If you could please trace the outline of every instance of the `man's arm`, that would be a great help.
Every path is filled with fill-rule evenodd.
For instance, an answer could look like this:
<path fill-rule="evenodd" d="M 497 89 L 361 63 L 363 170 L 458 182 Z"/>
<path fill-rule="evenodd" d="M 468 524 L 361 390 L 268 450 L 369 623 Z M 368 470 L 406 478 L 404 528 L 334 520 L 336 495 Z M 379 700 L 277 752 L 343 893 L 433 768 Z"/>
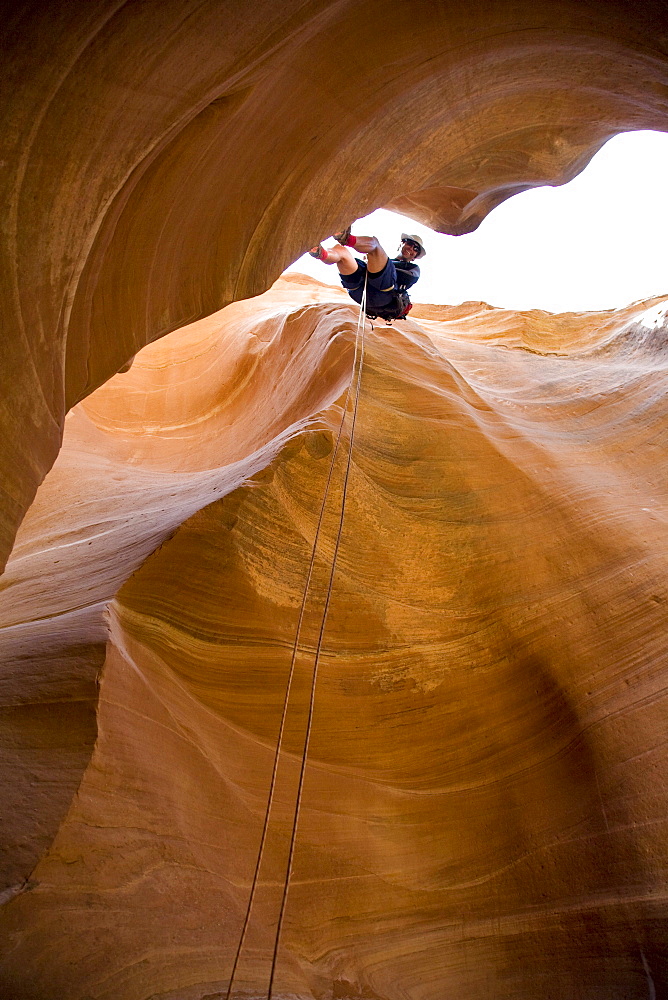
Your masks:
<path fill-rule="evenodd" d="M 398 282 L 402 287 L 407 289 L 413 286 L 418 280 L 420 276 L 420 269 L 418 265 L 413 262 L 408 262 L 394 259 L 394 262 L 397 273 Z"/>

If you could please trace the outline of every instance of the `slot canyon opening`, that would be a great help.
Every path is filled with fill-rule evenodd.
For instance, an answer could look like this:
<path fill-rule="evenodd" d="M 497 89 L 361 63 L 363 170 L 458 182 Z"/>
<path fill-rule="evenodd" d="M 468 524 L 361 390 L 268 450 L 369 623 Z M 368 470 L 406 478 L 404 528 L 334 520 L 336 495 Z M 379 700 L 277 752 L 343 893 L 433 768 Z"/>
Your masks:
<path fill-rule="evenodd" d="M 376 235 L 392 257 L 401 231 L 415 231 L 424 241 L 429 253 L 421 263 L 421 277 L 410 293 L 414 303 L 453 304 L 476 300 L 496 307 L 518 310 L 543 309 L 551 312 L 592 311 L 618 308 L 668 292 L 668 255 L 665 248 L 665 235 L 668 230 L 668 133 L 644 131 L 621 133 L 606 142 L 577 177 L 560 187 L 538 187 L 513 196 L 494 209 L 471 235 L 447 236 L 400 214 L 382 208 L 355 222 L 353 232 Z M 283 273 L 302 272 L 322 282 L 339 285 L 335 267 L 327 267 L 305 253 Z M 331 238 L 322 243 L 326 247 L 335 243 Z"/>
<path fill-rule="evenodd" d="M 8 864 L 0 891 L 0 985 L 12 1000 L 223 1000 L 254 867 L 295 623 L 353 354 L 355 309 L 342 291 L 280 273 L 299 251 L 377 205 L 392 205 L 453 234 L 494 223 L 521 189 L 571 178 L 607 138 L 627 129 L 668 129 L 668 25 L 663 2 L 483 0 L 475 4 L 333 0 L 66 3 L 16 3 L 0 44 L 10 48 L 0 164 L 9 197 L 0 293 L 9 362 L 2 372 L 2 555 L 13 549 L 0 591 L 3 829 Z M 437 1000 L 444 995 L 511 1000 L 639 1000 L 667 992 L 665 869 L 668 826 L 665 639 L 668 596 L 664 294 L 654 312 L 623 302 L 606 316 L 478 308 L 475 290 L 457 307 L 420 302 L 405 325 L 369 336 L 346 522 L 328 632 L 276 996 L 314 1000 Z M 261 904 L 235 998 L 265 996 L 276 886 L 283 873 L 292 797 L 282 785 L 267 849 Z M 288 787 L 300 752 L 303 676 L 285 741 Z M 335 533 L 328 525 L 314 575 L 325 582 Z M 463 234 L 442 270 L 447 285 Z"/>

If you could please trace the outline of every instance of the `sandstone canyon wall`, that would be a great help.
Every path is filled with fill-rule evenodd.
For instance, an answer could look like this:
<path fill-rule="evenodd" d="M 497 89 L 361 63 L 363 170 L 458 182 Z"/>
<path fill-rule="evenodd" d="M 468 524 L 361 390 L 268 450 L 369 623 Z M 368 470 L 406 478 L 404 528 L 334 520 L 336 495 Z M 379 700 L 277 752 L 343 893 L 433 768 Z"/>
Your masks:
<path fill-rule="evenodd" d="M 500 201 L 525 187 L 572 177 L 607 137 L 623 129 L 668 127 L 668 17 L 663 3 L 376 3 L 57 3 L 16 3 L 6 18 L 3 45 L 2 154 L 2 552 L 11 555 L 0 585 L 1 780 L 0 984 L 10 999 L 201 1000 L 224 996 L 255 862 L 286 677 L 317 518 L 352 363 L 356 312 L 344 293 L 292 276 L 254 300 L 304 248 L 350 219 L 385 203 L 450 233 L 468 232 Z M 323 652 L 295 863 L 276 982 L 278 996 L 358 998 L 441 997 L 639 1000 L 668 993 L 666 930 L 666 477 L 666 298 L 612 312 L 580 315 L 515 314 L 478 304 L 418 308 L 402 329 L 369 331 L 343 534 Z M 265 996 L 305 718 L 309 671 L 335 539 L 344 450 L 337 459 L 308 605 L 258 897 L 236 984 L 237 995 Z M 144 346 L 129 372 L 112 377 Z"/>
<path fill-rule="evenodd" d="M 483 0 L 475 4 L 333 0 L 256 0 L 243 6 L 229 0 L 150 0 L 146 2 L 29 0 L 12 4 L 3 24 L 0 106 L 0 154 L 4 223 L 0 237 L 0 308 L 5 332 L 2 395 L 2 559 L 6 557 L 18 524 L 58 451 L 66 410 L 117 371 L 143 345 L 238 298 L 261 292 L 314 241 L 379 205 L 392 204 L 446 232 L 468 232 L 496 203 L 527 186 L 564 181 L 578 171 L 607 138 L 624 129 L 665 128 L 668 114 L 668 29 L 664 2 Z"/>
<path fill-rule="evenodd" d="M 616 312 L 578 315 L 516 314 L 475 304 L 424 308 L 400 329 L 368 330 L 343 534 L 324 644 L 293 875 L 277 974 L 277 996 L 336 997 L 418 996 L 640 998 L 666 987 L 665 579 L 668 296 Z M 301 597 L 352 358 L 356 312 L 343 293 L 291 275 L 258 299 L 241 302 L 149 346 L 132 365 L 75 408 L 68 419 L 63 449 L 19 532 L 0 606 L 15 667 L 13 693 L 39 715 L 13 745 L 26 770 L 5 769 L 5 786 L 18 789 L 5 840 L 17 845 L 0 920 L 5 947 L 0 973 L 9 997 L 223 998 L 252 879 Z M 336 460 L 306 613 L 260 885 L 234 995 L 266 996 L 280 885 L 285 869 L 314 649 L 333 551 L 347 447 Z M 100 665 L 92 654 L 109 635 L 97 701 L 81 692 Z M 43 655 L 60 640 L 60 662 Z"/>

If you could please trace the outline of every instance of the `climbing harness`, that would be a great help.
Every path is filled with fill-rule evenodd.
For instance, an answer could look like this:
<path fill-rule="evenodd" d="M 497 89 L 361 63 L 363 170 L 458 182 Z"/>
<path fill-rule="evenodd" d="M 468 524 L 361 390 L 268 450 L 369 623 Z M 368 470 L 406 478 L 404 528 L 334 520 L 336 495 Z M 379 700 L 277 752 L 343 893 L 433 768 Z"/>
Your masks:
<path fill-rule="evenodd" d="M 401 288 L 394 291 L 392 301 L 386 306 L 373 306 L 366 310 L 366 314 L 369 319 L 373 320 L 380 318 L 389 322 L 396 319 L 406 319 L 408 313 L 412 308 L 412 304 L 407 291 Z"/>
<path fill-rule="evenodd" d="M 314 656 L 309 704 L 295 804 L 293 821 L 269 978 L 267 1000 L 271 1000 L 292 870 L 313 717 L 318 670 L 336 569 L 337 558 L 343 530 L 345 508 L 364 358 L 364 328 L 367 291 L 366 275 L 356 330 L 352 376 L 346 394 L 321 504 L 298 617 L 270 782 L 264 820 L 250 893 L 231 972 L 225 1000 L 230 1000 L 233 985 L 249 924 L 257 887 L 270 820 L 279 767 L 283 739 L 303 622 L 331 483 L 351 397 L 353 401 L 348 454 L 344 475 L 339 520 L 332 561 Z"/>

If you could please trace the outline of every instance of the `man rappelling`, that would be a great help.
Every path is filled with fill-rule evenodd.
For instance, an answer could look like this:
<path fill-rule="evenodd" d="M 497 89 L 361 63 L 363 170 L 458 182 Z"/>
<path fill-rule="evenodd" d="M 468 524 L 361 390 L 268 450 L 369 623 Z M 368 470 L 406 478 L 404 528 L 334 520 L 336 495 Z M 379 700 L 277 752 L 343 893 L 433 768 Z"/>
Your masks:
<path fill-rule="evenodd" d="M 420 275 L 420 267 L 414 262 L 425 256 L 426 251 L 418 235 L 402 233 L 399 254 L 391 260 L 375 236 L 352 236 L 349 226 L 344 232 L 334 235 L 339 245 L 326 249 L 321 244 L 309 251 L 312 256 L 327 264 L 336 264 L 340 274 L 341 283 L 353 300 L 361 305 L 366 278 L 367 288 L 366 315 L 373 319 L 379 317 L 387 320 L 404 318 L 412 306 L 406 290 L 416 283 Z M 353 248 L 357 253 L 366 255 L 366 262 L 355 257 L 349 248 Z"/>

